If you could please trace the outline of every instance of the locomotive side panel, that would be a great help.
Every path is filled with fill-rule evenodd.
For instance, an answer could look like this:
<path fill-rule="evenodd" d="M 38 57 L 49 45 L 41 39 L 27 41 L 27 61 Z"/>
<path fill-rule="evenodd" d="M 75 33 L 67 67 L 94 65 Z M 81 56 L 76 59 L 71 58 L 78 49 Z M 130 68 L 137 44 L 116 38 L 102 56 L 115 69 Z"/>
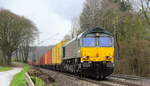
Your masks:
<path fill-rule="evenodd" d="M 75 58 L 79 58 L 80 56 L 80 52 L 79 51 L 80 49 L 78 45 L 78 40 L 76 39 L 71 41 L 70 42 L 62 48 L 64 48 L 64 50 L 63 51 L 65 55 L 63 55 L 63 59 L 68 59 Z"/>

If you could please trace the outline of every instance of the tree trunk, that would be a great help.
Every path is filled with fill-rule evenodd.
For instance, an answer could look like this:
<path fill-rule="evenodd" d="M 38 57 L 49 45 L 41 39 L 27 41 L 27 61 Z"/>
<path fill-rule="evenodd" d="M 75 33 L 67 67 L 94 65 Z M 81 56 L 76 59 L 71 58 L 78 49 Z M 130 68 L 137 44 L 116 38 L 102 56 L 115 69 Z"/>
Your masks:
<path fill-rule="evenodd" d="M 116 44 L 116 51 L 117 49 L 116 53 L 117 55 L 116 54 L 118 61 L 120 58 L 120 46 L 118 38 L 118 34 L 116 32 L 115 36 Z"/>
<path fill-rule="evenodd" d="M 11 59 L 12 54 L 8 54 L 7 57 L 7 64 L 10 65 L 11 64 L 12 58 Z"/>
<path fill-rule="evenodd" d="M 3 51 L 2 54 L 2 65 L 6 65 L 7 63 L 7 58 L 5 53 Z"/>
<path fill-rule="evenodd" d="M 18 63 L 19 59 L 18 53 L 19 53 L 17 48 L 16 53 L 16 60 Z"/>

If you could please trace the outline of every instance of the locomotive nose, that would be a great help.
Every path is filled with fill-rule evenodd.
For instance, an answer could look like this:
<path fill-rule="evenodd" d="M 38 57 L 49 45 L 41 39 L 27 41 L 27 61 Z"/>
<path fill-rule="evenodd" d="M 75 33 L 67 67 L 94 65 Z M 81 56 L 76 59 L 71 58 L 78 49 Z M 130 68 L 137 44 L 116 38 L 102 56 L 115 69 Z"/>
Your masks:
<path fill-rule="evenodd" d="M 99 57 L 99 55 L 100 54 L 96 53 L 96 57 Z"/>

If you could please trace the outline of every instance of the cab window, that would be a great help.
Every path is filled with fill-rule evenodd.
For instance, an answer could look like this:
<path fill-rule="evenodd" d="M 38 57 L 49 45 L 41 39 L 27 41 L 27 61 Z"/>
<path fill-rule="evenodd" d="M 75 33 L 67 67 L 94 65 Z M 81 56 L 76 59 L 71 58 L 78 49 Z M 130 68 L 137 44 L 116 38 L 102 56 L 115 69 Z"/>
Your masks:
<path fill-rule="evenodd" d="M 105 37 L 100 37 L 99 40 L 99 46 L 102 47 L 112 47 L 112 37 L 107 37 L 103 36 Z"/>
<path fill-rule="evenodd" d="M 87 37 L 88 38 L 83 38 L 83 46 L 86 47 L 91 47 L 96 46 L 96 39 L 95 38 Z"/>

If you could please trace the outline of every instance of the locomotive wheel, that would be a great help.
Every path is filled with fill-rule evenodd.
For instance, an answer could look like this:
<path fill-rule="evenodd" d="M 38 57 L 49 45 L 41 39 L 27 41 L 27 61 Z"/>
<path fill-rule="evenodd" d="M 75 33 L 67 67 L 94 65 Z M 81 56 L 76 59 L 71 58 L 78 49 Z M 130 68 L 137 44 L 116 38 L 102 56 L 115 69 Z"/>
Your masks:
<path fill-rule="evenodd" d="M 106 76 L 101 76 L 101 79 L 106 79 Z"/>
<path fill-rule="evenodd" d="M 95 78 L 98 80 L 105 80 L 106 78 L 106 76 L 96 76 Z"/>

